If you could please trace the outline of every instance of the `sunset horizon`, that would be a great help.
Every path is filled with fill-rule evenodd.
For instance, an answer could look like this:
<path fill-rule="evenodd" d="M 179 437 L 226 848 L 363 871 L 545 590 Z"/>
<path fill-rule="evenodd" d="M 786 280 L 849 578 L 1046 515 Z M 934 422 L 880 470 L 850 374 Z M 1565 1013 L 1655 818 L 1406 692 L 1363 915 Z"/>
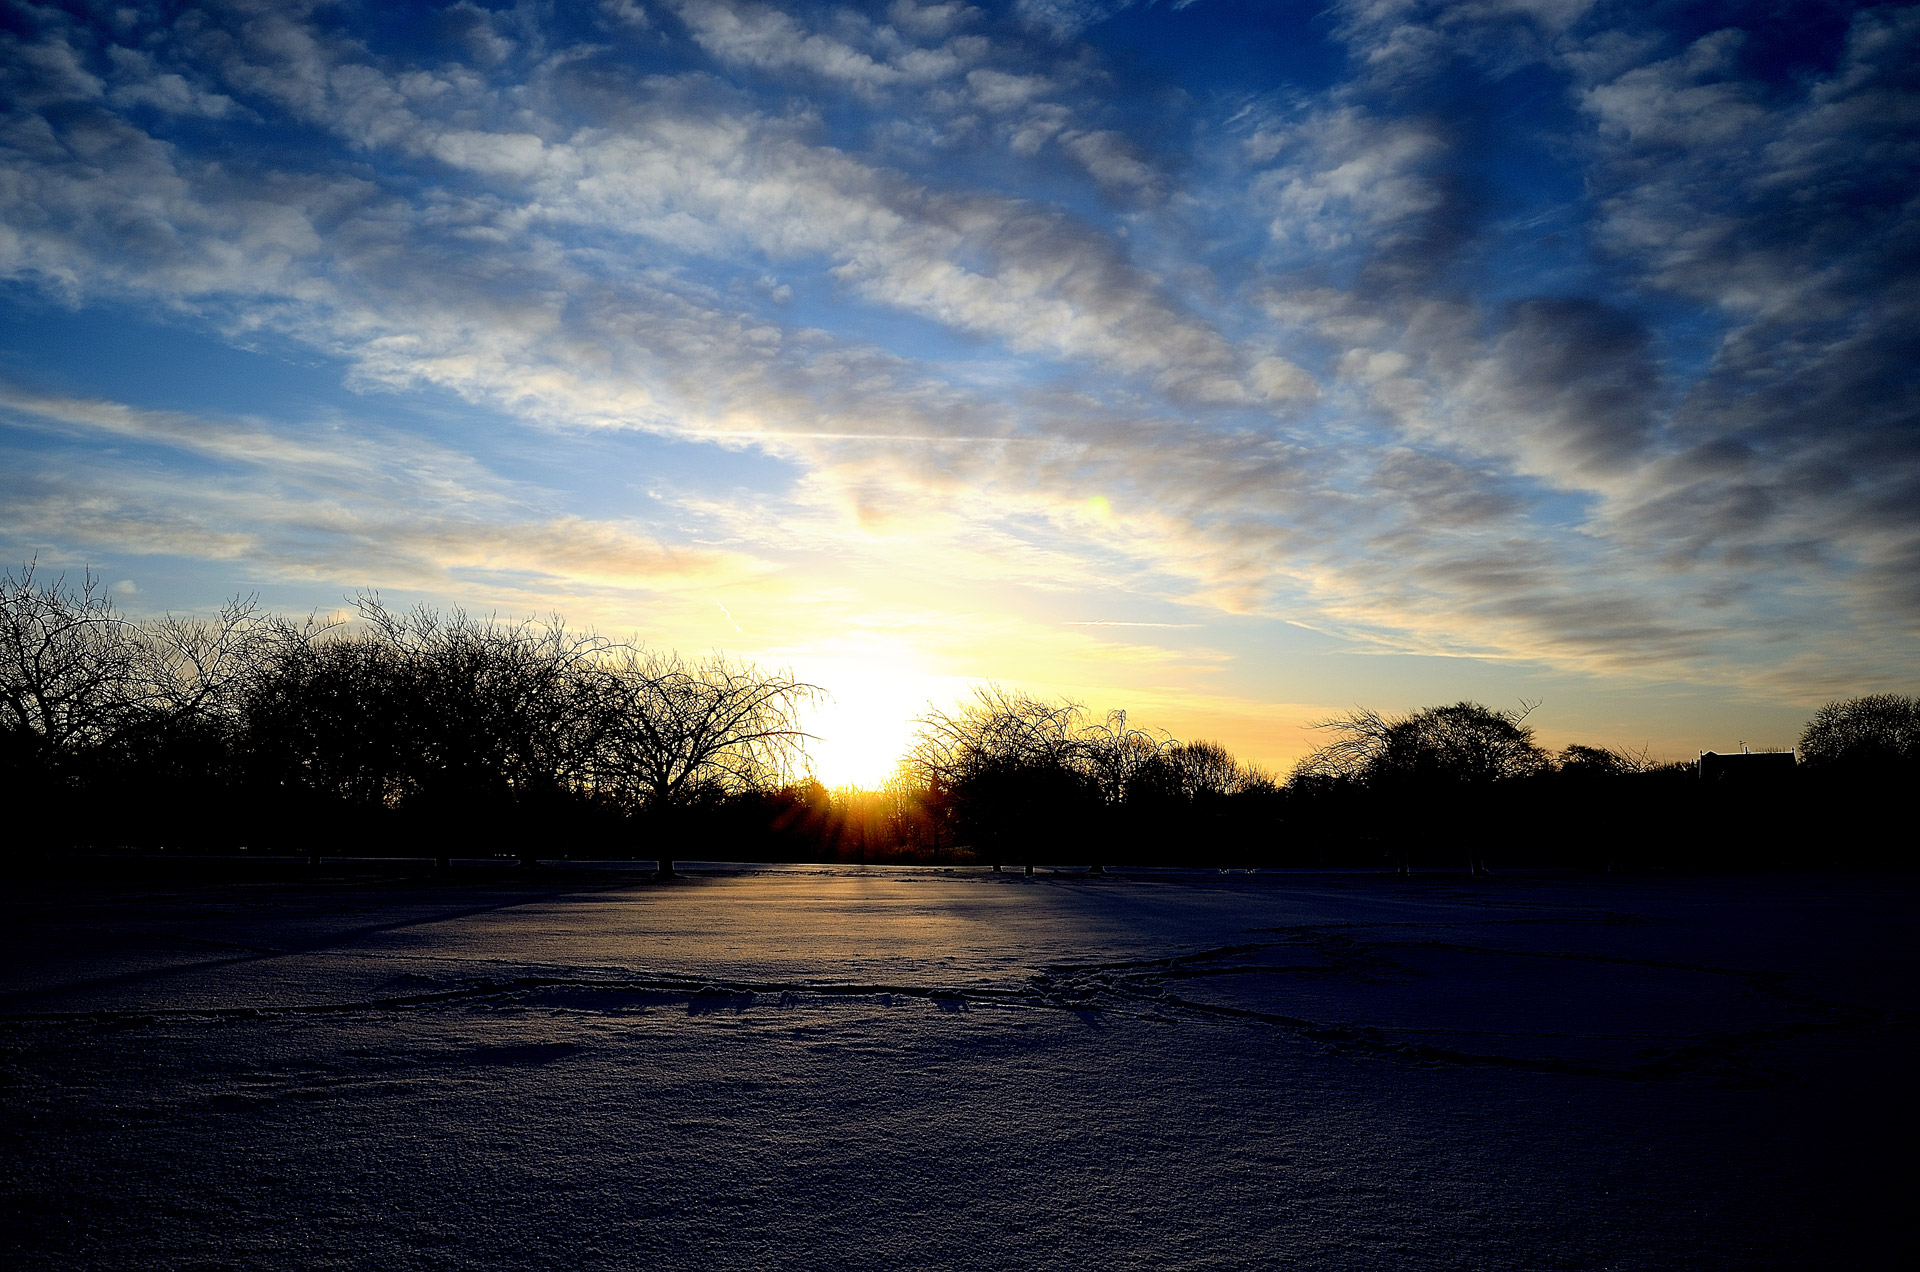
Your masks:
<path fill-rule="evenodd" d="M 1914 10 L 1893 7 L 1750 14 L 1587 4 L 1497 6 L 1015 3 L 829 7 L 611 1 L 562 11 L 285 4 L 191 6 L 178 22 L 30 8 L 4 38 L 12 103 L 0 205 L 0 514 L 7 560 L 55 576 L 96 572 L 129 617 L 208 612 L 237 593 L 281 613 L 339 610 L 354 592 L 511 619 L 554 612 L 616 638 L 787 669 L 835 696 L 817 717 L 823 780 L 871 782 L 914 718 L 990 682 L 1112 710 L 1283 773 L 1315 744 L 1311 723 L 1362 706 L 1395 714 L 1458 700 L 1532 703 L 1543 744 L 1599 744 L 1678 760 L 1705 750 L 1789 745 L 1823 702 L 1920 686 L 1910 175 Z"/>

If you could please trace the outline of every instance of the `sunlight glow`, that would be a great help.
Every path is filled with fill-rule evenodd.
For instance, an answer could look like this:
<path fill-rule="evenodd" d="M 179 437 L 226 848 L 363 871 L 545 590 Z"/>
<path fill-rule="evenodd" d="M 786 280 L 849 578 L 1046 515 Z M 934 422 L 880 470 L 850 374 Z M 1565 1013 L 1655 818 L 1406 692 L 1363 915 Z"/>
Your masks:
<path fill-rule="evenodd" d="M 918 730 L 917 720 L 928 711 L 929 702 L 953 696 L 949 679 L 928 674 L 907 650 L 876 648 L 806 661 L 804 674 L 831 694 L 808 713 L 806 727 L 816 738 L 807 747 L 817 779 L 829 787 L 848 785 L 876 788 L 891 777 Z"/>

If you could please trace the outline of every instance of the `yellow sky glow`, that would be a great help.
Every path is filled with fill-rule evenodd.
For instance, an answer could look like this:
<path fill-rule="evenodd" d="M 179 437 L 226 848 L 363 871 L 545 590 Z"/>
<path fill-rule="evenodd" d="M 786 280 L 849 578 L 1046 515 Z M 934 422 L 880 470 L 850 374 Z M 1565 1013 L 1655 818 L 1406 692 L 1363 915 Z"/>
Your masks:
<path fill-rule="evenodd" d="M 930 673 L 917 655 L 905 647 L 873 644 L 796 661 L 795 671 L 803 678 L 828 690 L 805 714 L 804 727 L 814 737 L 806 744 L 815 777 L 830 788 L 850 785 L 873 788 L 890 778 L 910 746 L 930 703 L 944 706 L 965 689 L 952 678 Z"/>

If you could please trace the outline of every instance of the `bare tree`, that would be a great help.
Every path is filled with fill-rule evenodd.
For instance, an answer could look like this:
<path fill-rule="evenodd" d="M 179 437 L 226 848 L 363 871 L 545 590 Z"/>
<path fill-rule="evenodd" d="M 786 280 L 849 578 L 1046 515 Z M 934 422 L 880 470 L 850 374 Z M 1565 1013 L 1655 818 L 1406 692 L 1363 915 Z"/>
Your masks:
<path fill-rule="evenodd" d="M 799 711 L 821 691 L 787 673 L 768 673 L 751 664 L 719 656 L 689 663 L 675 653 L 621 650 L 600 665 L 611 706 L 594 763 L 599 779 L 620 785 L 652 816 L 660 836 L 659 865 L 661 876 L 673 875 L 671 837 L 683 827 L 687 810 L 718 797 L 777 787 L 799 767 L 809 735 L 799 726 Z"/>
<path fill-rule="evenodd" d="M 271 628 L 246 707 L 249 756 L 265 786 L 359 813 L 365 827 L 405 828 L 430 842 L 442 869 L 463 837 L 496 836 L 516 840 L 524 863 L 537 857 L 545 818 L 586 789 L 605 711 L 596 688 L 598 661 L 610 647 L 603 639 L 570 630 L 560 620 L 505 622 L 419 607 L 403 612 L 389 609 L 375 593 L 362 593 L 354 603 L 361 623 L 354 627 L 279 622 Z"/>
<path fill-rule="evenodd" d="M 1088 776 L 1099 798 L 1104 825 L 1097 834 L 1090 836 L 1090 845 L 1097 853 L 1102 845 L 1113 847 L 1126 818 L 1126 807 L 1137 796 L 1137 788 L 1144 776 L 1154 772 L 1179 745 L 1167 734 L 1130 725 L 1125 710 L 1110 711 L 1102 723 L 1085 725 L 1076 732 L 1071 756 Z M 1092 873 L 1103 873 L 1104 866 L 1097 858 L 1090 866 Z"/>
<path fill-rule="evenodd" d="M 1524 721 L 1539 704 L 1523 700 L 1517 710 L 1497 711 L 1471 701 L 1424 709 L 1396 719 L 1363 709 L 1315 725 L 1334 734 L 1333 740 L 1298 763 L 1290 780 L 1304 785 L 1318 782 L 1351 783 L 1363 786 L 1399 827 L 1392 840 L 1399 872 L 1410 872 L 1405 842 L 1413 836 L 1454 840 L 1464 845 L 1472 874 L 1486 874 L 1482 840 L 1491 830 L 1469 815 L 1469 804 L 1483 800 L 1487 787 L 1542 772 L 1550 762 Z"/>
<path fill-rule="evenodd" d="M 315 836 L 320 820 L 337 824 L 341 813 L 363 834 L 370 825 L 386 822 L 409 796 L 414 770 L 412 733 L 417 714 L 397 656 L 388 644 L 374 636 L 282 622 L 258 676 L 247 687 L 244 706 L 244 750 L 251 786 L 292 818 L 291 832 L 300 839 Z"/>
<path fill-rule="evenodd" d="M 1291 779 L 1359 780 L 1369 773 L 1385 754 L 1395 722 L 1370 709 L 1357 708 L 1345 715 L 1315 722 L 1311 727 L 1332 734 L 1332 739 L 1296 763 Z"/>
<path fill-rule="evenodd" d="M 684 829 L 690 813 L 749 791 L 770 791 L 793 773 L 802 754 L 798 710 L 816 691 L 792 678 L 722 658 L 689 663 L 672 654 L 648 653 L 570 629 L 558 618 L 505 622 L 419 607 L 397 612 L 369 592 L 357 597 L 358 626 L 340 631 L 282 631 L 248 699 L 247 724 L 252 751 L 268 782 L 363 814 L 367 823 L 431 836 L 443 868 L 461 835 L 514 835 L 524 864 L 533 864 L 551 813 L 638 810 L 667 841 Z M 662 871 L 673 872 L 672 848 L 663 849 Z"/>
<path fill-rule="evenodd" d="M 46 584 L 39 581 L 35 564 L 29 563 L 17 574 L 0 574 L 0 725 L 12 750 L 29 763 L 51 765 L 83 745 L 101 740 L 117 726 L 137 694 L 139 649 L 134 625 L 116 615 L 110 598 L 90 571 L 76 587 L 61 576 Z"/>
<path fill-rule="evenodd" d="M 933 864 L 941 864 L 945 852 L 952 847 L 951 806 L 950 793 L 940 772 L 924 768 L 916 760 L 917 752 L 910 752 L 876 794 L 884 833 L 893 843 L 916 853 L 924 853 Z"/>
<path fill-rule="evenodd" d="M 279 627 L 260 613 L 256 597 L 247 596 L 227 601 L 211 619 L 170 615 L 139 626 L 134 663 L 136 701 L 167 722 L 209 718 L 230 719 L 239 711 L 239 690 L 258 669 L 264 652 L 278 637 Z"/>
<path fill-rule="evenodd" d="M 1659 768 L 1661 763 L 1653 759 L 1647 748 L 1643 747 L 1636 751 L 1596 747 L 1577 743 L 1566 746 L 1554 760 L 1556 772 L 1577 779 L 1601 779 L 1648 774 Z"/>
<path fill-rule="evenodd" d="M 1239 761 L 1220 743 L 1202 740 L 1170 745 L 1155 760 L 1151 780 L 1182 801 L 1189 803 L 1226 798 L 1277 789 L 1274 780 L 1262 769 Z"/>
<path fill-rule="evenodd" d="M 924 717 L 912 760 L 916 769 L 951 793 L 956 829 L 998 870 L 1009 852 L 1022 859 L 1031 875 L 1038 845 L 1065 836 L 1082 823 L 1081 814 L 1089 799 L 1099 799 L 1086 759 L 1084 707 L 1069 701 L 1050 701 L 994 685 L 977 687 L 974 700 L 953 713 L 934 711 Z"/>
<path fill-rule="evenodd" d="M 61 577 L 45 583 L 32 564 L 0 577 L 0 745 L 6 766 L 20 776 L 114 793 L 72 824 L 85 834 L 140 835 L 129 810 L 185 798 L 185 789 L 223 783 L 238 713 L 238 687 L 254 670 L 260 635 L 267 629 L 252 600 L 237 597 L 210 620 L 169 616 L 140 624 L 122 618 L 90 571 L 75 585 Z"/>
<path fill-rule="evenodd" d="M 433 803 L 530 803 L 586 783 L 608 726 L 605 695 L 596 691 L 602 663 L 620 648 L 593 633 L 571 630 L 559 616 L 513 622 L 474 619 L 458 608 L 444 614 L 421 606 L 402 613 L 387 609 L 373 592 L 356 598 L 358 616 L 401 663 L 418 718 L 414 723 L 418 787 Z"/>
<path fill-rule="evenodd" d="M 1920 764 L 1920 699 L 1888 692 L 1828 703 L 1820 709 L 1806 727 L 1797 747 L 1802 760 L 1816 768 L 1850 766 L 1864 770 L 1888 771 Z"/>

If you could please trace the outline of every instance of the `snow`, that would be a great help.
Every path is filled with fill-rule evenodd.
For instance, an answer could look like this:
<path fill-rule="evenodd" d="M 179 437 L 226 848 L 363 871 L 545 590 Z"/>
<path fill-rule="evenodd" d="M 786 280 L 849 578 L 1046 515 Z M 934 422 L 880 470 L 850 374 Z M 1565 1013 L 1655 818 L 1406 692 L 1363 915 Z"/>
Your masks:
<path fill-rule="evenodd" d="M 1737 1268 L 1859 1264 L 1911 1241 L 1915 941 L 1911 882 L 1882 876 L 1677 879 L 1160 873 L 1104 877 L 900 869 L 733 867 L 662 884 L 607 869 L 452 884 L 373 878 L 22 886 L 5 902 L 0 991 L 0 1257 L 10 1269 L 49 1268 L 1330 1268 Z"/>

